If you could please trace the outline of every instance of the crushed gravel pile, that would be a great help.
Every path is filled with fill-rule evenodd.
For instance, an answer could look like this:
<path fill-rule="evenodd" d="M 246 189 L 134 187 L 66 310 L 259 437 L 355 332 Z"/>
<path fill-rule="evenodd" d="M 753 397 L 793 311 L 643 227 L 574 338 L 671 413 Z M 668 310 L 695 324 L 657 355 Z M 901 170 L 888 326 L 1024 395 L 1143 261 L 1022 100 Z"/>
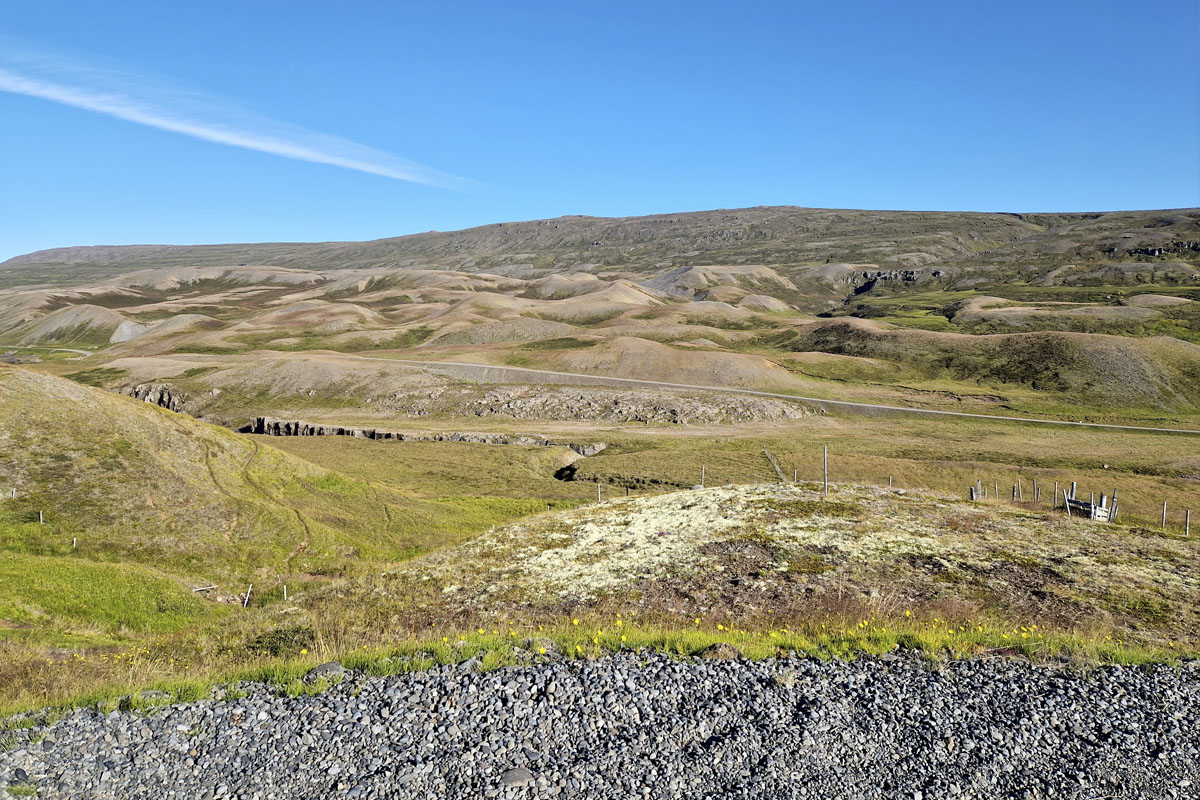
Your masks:
<path fill-rule="evenodd" d="M 1195 797 L 1200 786 L 1200 665 L 1100 668 L 1078 671 L 1002 659 L 958 661 L 932 666 L 910 657 L 863 658 L 849 663 L 796 658 L 755 662 L 736 660 L 672 660 L 661 655 L 630 654 L 589 662 L 561 661 L 480 673 L 473 663 L 383 679 L 346 672 L 340 683 L 318 696 L 281 697 L 263 685 L 248 685 L 246 697 L 208 700 L 139 712 L 76 711 L 51 724 L 20 730 L 0 760 L 0 786 L 36 787 L 39 797 L 100 798 L 423 798 L 427 797 L 764 798 L 1100 798 Z"/>

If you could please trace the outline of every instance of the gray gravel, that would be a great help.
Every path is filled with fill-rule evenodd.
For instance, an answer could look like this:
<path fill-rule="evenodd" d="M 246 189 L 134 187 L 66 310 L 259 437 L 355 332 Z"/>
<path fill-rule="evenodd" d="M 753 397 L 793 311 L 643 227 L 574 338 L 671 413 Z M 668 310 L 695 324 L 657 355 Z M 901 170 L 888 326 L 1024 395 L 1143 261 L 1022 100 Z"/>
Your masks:
<path fill-rule="evenodd" d="M 968 660 L 931 666 L 908 656 L 831 663 L 799 658 L 762 661 L 678 661 L 651 654 L 631 654 L 590 662 L 558 662 L 480 673 L 466 665 L 383 679 L 346 672 L 341 683 L 318 696 L 282 697 L 257 684 L 241 699 L 208 700 L 139 712 L 76 711 L 52 724 L 18 731 L 18 742 L 0 756 L 0 785 L 34 784 L 43 798 L 424 798 L 428 797 L 765 798 L 1143 798 L 1200 796 L 1200 664 L 1073 671 L 1009 660 Z"/>

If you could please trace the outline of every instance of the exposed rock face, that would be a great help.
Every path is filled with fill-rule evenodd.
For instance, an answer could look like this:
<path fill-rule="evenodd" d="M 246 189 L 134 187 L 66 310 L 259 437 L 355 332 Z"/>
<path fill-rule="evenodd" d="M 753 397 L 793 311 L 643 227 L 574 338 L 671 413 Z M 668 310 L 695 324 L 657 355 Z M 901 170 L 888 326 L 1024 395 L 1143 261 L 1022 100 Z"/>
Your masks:
<path fill-rule="evenodd" d="M 125 320 L 119 324 L 109 339 L 109 343 L 119 343 L 128 341 L 141 335 L 149 330 L 149 326 L 129 320 Z"/>
<path fill-rule="evenodd" d="M 889 270 L 864 271 L 850 280 L 855 284 L 854 295 L 869 292 L 882 282 L 914 283 L 927 275 L 923 270 L 911 269 L 893 269 Z M 937 277 L 941 275 L 940 271 L 934 271 L 929 277 Z"/>
<path fill-rule="evenodd" d="M 651 423 L 680 425 L 751 421 L 767 421 L 802 418 L 811 414 L 812 410 L 798 404 L 766 398 L 688 395 L 644 390 L 608 390 L 514 386 L 506 386 L 490 390 L 480 397 L 465 399 L 457 406 L 458 413 L 475 416 L 504 416 L 521 419 L 572 420 Z"/>
<path fill-rule="evenodd" d="M 1125 253 L 1130 256 L 1146 256 L 1154 258 L 1173 255 L 1188 254 L 1195 252 L 1200 252 L 1200 241 L 1176 241 L 1163 246 L 1131 248 L 1126 249 Z M 1118 247 L 1110 247 L 1103 250 L 1107 254 L 1114 254 L 1118 252 Z"/>
<path fill-rule="evenodd" d="M 546 446 L 561 446 L 566 443 L 554 442 L 544 437 L 523 435 L 511 435 L 495 433 L 463 432 L 418 434 L 378 429 L 319 424 L 298 420 L 287 420 L 261 415 L 237 430 L 241 433 L 280 436 L 346 436 L 376 440 L 452 442 L 466 442 L 501 445 Z M 581 456 L 595 455 L 607 447 L 606 443 L 566 444 L 572 451 Z"/>
<path fill-rule="evenodd" d="M 121 393 L 176 412 L 182 412 L 186 397 L 167 384 L 153 383 L 155 384 L 141 384 L 131 387 L 125 387 L 117 390 Z"/>

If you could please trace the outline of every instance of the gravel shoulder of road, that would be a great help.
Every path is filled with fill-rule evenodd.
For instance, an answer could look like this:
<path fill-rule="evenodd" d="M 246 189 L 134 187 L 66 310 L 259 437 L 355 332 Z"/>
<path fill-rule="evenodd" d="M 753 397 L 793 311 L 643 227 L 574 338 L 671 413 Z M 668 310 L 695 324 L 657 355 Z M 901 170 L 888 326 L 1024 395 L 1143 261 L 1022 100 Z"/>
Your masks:
<path fill-rule="evenodd" d="M 77 710 L 52 722 L 10 732 L 7 751 L 0 753 L 0 785 L 13 793 L 55 798 L 635 798 L 1045 798 L 1192 798 L 1200 786 L 1200 664 L 1072 669 L 997 658 L 931 663 L 907 655 L 828 662 L 798 657 L 758 661 L 672 658 L 643 651 L 588 661 L 563 660 L 480 673 L 476 662 L 385 678 L 325 668 L 341 681 L 317 695 L 286 696 L 264 684 L 243 684 L 244 696 L 227 696 L 139 712 Z"/>

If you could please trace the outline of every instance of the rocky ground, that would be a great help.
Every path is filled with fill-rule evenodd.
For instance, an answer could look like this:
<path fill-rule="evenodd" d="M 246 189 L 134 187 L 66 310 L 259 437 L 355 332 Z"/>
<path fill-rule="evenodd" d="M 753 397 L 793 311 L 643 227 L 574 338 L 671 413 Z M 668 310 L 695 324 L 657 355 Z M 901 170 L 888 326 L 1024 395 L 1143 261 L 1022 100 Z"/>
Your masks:
<path fill-rule="evenodd" d="M 244 697 L 209 700 L 140 712 L 76 711 L 53 723 L 20 730 L 0 757 L 0 784 L 19 794 L 66 798 L 406 798 L 410 797 L 767 798 L 1128 798 L 1195 797 L 1200 781 L 1200 664 L 1074 671 L 994 658 L 930 665 L 909 656 L 826 663 L 812 659 L 675 661 L 660 655 L 630 654 L 593 661 L 558 661 L 481 673 L 473 663 L 382 679 L 347 673 L 323 694 L 289 697 L 252 684 Z"/>

